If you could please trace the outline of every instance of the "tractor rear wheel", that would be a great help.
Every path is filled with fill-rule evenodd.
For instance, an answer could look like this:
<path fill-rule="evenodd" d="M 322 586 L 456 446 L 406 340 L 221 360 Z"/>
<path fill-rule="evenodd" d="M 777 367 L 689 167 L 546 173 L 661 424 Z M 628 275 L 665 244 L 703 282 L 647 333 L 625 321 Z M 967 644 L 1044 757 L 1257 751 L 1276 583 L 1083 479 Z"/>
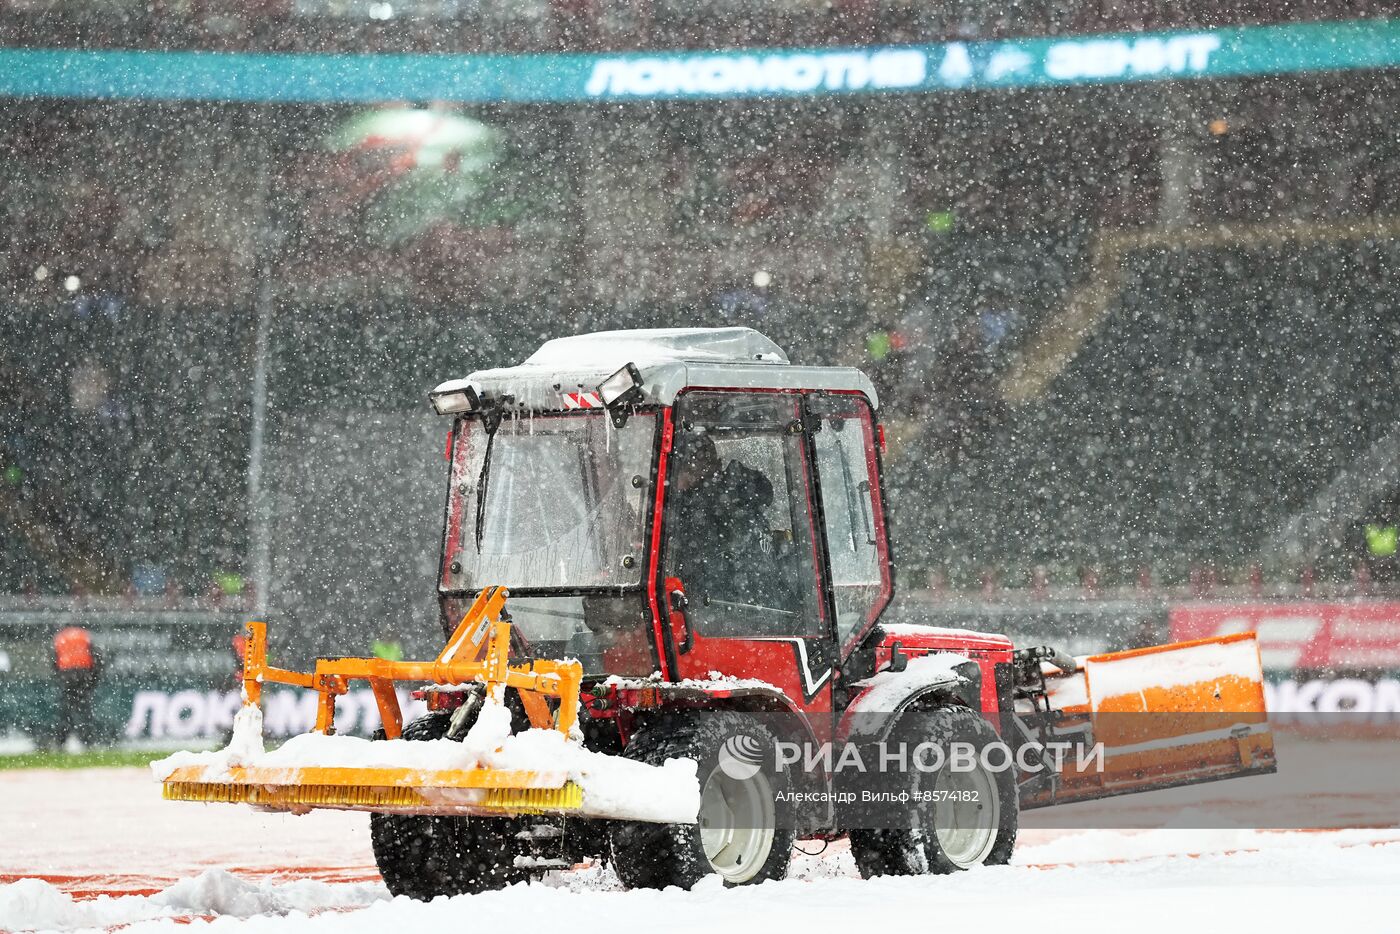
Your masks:
<path fill-rule="evenodd" d="M 910 826 L 895 828 L 853 828 L 849 830 L 852 854 L 862 877 L 953 873 L 982 865 L 1007 864 L 1014 848 L 1018 826 L 1018 795 L 1012 769 L 992 770 L 981 752 L 1000 738 L 981 714 L 963 707 L 948 706 L 932 711 L 915 711 L 910 724 L 919 735 L 898 737 L 911 747 L 921 742 L 933 742 L 944 749 L 943 767 L 930 774 L 910 772 L 911 789 L 928 794 L 932 802 L 916 805 L 909 815 Z M 953 768 L 949 748 L 952 743 L 969 743 L 977 752 L 969 768 Z"/>
<path fill-rule="evenodd" d="M 766 766 L 773 754 L 775 735 L 752 717 L 731 711 L 662 717 L 647 724 L 633 736 L 623 752 L 624 756 L 659 766 L 670 758 L 689 758 L 697 761 L 701 800 L 697 824 L 661 824 L 619 821 L 609 825 L 612 864 L 622 882 L 630 888 L 690 887 L 711 874 L 718 874 L 728 886 L 784 878 L 790 860 L 795 831 L 781 825 L 779 795 L 788 787 L 785 777 Z"/>
<path fill-rule="evenodd" d="M 527 873 L 513 865 L 518 847 L 515 835 L 521 828 L 518 821 L 507 818 L 476 818 L 382 814 L 374 813 L 370 819 L 372 847 L 380 873 L 391 894 L 427 901 L 444 894 L 448 896 L 492 890 L 526 879 Z M 429 714 L 405 726 L 402 739 L 421 741 L 439 739 L 447 734 L 450 718 L 447 714 Z M 384 739 L 382 730 L 374 738 Z"/>

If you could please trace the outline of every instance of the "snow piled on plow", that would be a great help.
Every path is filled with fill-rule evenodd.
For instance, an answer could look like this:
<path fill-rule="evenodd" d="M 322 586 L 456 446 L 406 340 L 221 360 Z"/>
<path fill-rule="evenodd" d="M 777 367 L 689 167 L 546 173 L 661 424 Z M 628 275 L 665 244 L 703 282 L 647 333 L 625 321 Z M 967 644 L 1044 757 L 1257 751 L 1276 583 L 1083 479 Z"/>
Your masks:
<path fill-rule="evenodd" d="M 584 792 L 583 812 L 589 816 L 674 823 L 694 823 L 699 807 L 699 788 L 694 760 L 673 758 L 660 767 L 594 751 L 552 729 L 531 729 L 515 735 L 510 732 L 510 712 L 502 703 L 485 703 L 479 716 L 461 742 L 446 739 L 425 741 L 371 740 L 345 735 L 304 734 L 294 737 L 274 751 L 264 751 L 261 712 L 256 706 L 245 706 L 235 718 L 233 739 L 226 748 L 212 752 L 180 752 L 151 764 L 152 774 L 162 782 L 180 767 L 202 767 L 202 781 L 217 782 L 226 779 L 232 766 L 289 769 L 309 767 L 395 768 L 428 771 L 462 771 L 478 768 L 537 772 L 557 786 L 573 780 Z"/>
<path fill-rule="evenodd" d="M 229 767 L 254 764 L 266 755 L 263 737 L 263 715 L 260 706 L 245 704 L 234 717 L 230 741 L 225 748 L 217 751 L 194 752 L 182 751 L 151 763 L 150 768 L 157 781 L 163 781 L 178 768 L 186 766 L 204 767 L 207 780 L 215 780 L 215 776 L 226 775 Z"/>
<path fill-rule="evenodd" d="M 1263 678 L 1257 641 L 1253 637 L 1226 642 L 1216 642 L 1179 647 L 1171 645 L 1156 647 L 1147 652 L 1103 659 L 1088 658 L 1083 661 L 1095 710 L 1105 699 L 1120 695 L 1135 694 L 1146 688 L 1170 688 L 1229 678 L 1261 683 Z"/>

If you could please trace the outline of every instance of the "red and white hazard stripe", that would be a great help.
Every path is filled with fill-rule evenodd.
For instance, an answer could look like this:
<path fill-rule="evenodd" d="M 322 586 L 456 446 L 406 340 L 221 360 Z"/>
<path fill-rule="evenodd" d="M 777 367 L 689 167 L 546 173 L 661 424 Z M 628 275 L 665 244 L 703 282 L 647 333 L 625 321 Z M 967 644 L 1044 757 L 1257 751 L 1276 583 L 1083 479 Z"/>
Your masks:
<path fill-rule="evenodd" d="M 603 403 L 599 393 L 592 391 L 584 392 L 562 393 L 565 410 L 604 408 Z"/>

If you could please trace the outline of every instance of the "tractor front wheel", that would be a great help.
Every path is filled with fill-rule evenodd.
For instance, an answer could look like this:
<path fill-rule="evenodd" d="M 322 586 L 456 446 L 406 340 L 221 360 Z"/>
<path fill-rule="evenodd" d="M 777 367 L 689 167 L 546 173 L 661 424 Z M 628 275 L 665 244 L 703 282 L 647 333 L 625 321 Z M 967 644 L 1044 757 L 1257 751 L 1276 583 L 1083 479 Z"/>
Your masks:
<path fill-rule="evenodd" d="M 370 819 L 372 848 L 382 877 L 391 894 L 426 901 L 441 895 L 449 896 L 501 888 L 527 877 L 527 871 L 515 868 L 519 822 L 509 818 L 399 815 L 374 813 Z M 447 734 L 450 717 L 444 714 L 429 714 L 405 726 L 402 739 L 419 741 L 439 739 Z M 375 738 L 383 739 L 382 730 Z"/>
<path fill-rule="evenodd" d="M 1018 793 L 1011 769 L 992 770 L 982 751 L 1001 740 L 982 715 L 964 707 L 949 706 L 930 711 L 914 711 L 908 723 L 895 726 L 898 738 L 908 749 L 929 741 L 948 753 L 954 743 L 966 744 L 977 752 L 972 762 L 953 764 L 951 755 L 944 755 L 942 767 L 929 774 L 915 773 L 908 776 L 913 791 L 924 801 L 901 816 L 907 826 L 849 829 L 852 854 L 862 877 L 953 873 L 982 865 L 1003 865 L 1010 860 L 1018 830 Z"/>

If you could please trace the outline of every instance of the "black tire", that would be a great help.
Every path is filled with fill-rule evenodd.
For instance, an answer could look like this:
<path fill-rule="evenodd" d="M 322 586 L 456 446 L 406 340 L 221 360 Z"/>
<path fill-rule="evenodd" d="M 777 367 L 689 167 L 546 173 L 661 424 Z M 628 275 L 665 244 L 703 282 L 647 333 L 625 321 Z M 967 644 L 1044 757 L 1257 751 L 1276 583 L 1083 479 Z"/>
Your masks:
<path fill-rule="evenodd" d="M 526 878 L 526 872 L 515 868 L 517 821 L 507 818 L 475 818 L 381 814 L 375 813 L 370 816 L 371 843 L 380 873 L 391 894 L 426 901 L 441 895 L 449 896 L 497 889 Z M 435 740 L 447 734 L 450 718 L 447 714 L 430 714 L 405 726 L 402 737 L 407 740 Z M 381 730 L 374 738 L 384 738 Z"/>
<path fill-rule="evenodd" d="M 996 813 L 977 816 L 985 819 L 981 831 L 965 834 L 966 846 L 959 852 L 942 837 L 954 822 L 949 811 L 957 804 L 934 802 L 911 807 L 908 815 L 911 826 L 893 829 L 850 828 L 851 852 L 862 876 L 940 874 L 962 871 L 976 865 L 1002 865 L 1009 862 L 1017 837 L 1019 800 L 1013 768 L 996 771 L 983 770 L 979 780 L 995 788 L 995 802 L 960 805 L 980 812 L 994 804 Z M 939 744 L 946 752 L 952 742 L 967 742 L 980 751 L 1001 739 L 981 714 L 963 707 L 950 706 L 931 711 L 916 711 L 909 719 L 909 727 L 920 735 L 900 737 L 904 741 L 914 743 L 929 741 Z M 945 761 L 944 768 L 933 774 L 910 773 L 910 785 L 927 791 L 951 774 Z"/>
<path fill-rule="evenodd" d="M 748 778 L 736 779 L 719 769 L 720 750 L 730 738 L 744 737 L 745 749 L 761 750 L 763 759 L 771 762 L 768 751 L 774 749 L 775 735 L 752 717 L 735 712 L 721 711 L 667 716 L 650 721 L 633 736 L 623 753 L 626 757 L 659 766 L 672 757 L 695 759 L 702 793 L 720 794 L 725 791 L 746 796 L 749 802 L 769 801 L 766 816 L 749 826 L 726 828 L 709 825 L 710 837 L 702 837 L 702 824 L 674 824 L 616 821 L 608 827 L 612 864 L 621 881 L 630 888 L 662 888 L 673 885 L 688 889 L 711 874 L 719 873 L 728 885 L 751 884 L 785 877 L 790 861 L 795 832 L 779 818 L 782 805 L 776 797 L 789 786 L 783 775 L 764 767 Z M 706 839 L 718 852 L 714 861 L 706 850 Z"/>

